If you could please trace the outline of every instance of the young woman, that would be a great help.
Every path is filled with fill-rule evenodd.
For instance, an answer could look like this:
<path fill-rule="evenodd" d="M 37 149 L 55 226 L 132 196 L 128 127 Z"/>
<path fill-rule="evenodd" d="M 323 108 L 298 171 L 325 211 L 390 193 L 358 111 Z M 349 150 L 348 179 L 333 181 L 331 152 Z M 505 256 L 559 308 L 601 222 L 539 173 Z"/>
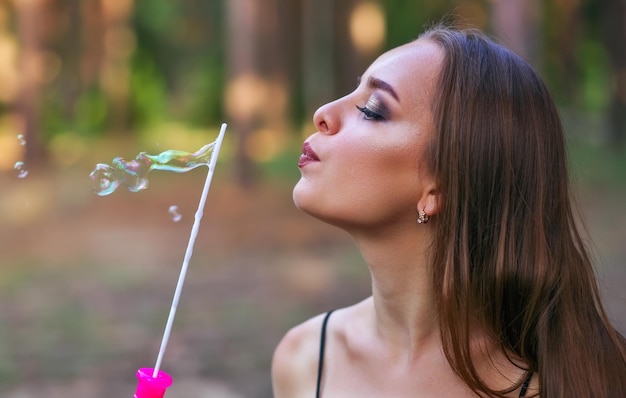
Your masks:
<path fill-rule="evenodd" d="M 358 304 L 314 317 L 288 332 L 275 351 L 272 372 L 275 397 L 479 397 L 626 397 L 626 341 L 609 323 L 601 304 L 590 259 L 577 228 L 570 201 L 564 137 L 557 109 L 546 87 L 528 63 L 479 32 L 438 26 L 427 31 L 417 40 L 384 53 L 363 74 L 355 91 L 318 109 L 313 118 L 318 131 L 305 141 L 299 163 L 301 178 L 294 189 L 294 204 L 309 214 L 352 234 L 372 274 L 372 295 Z"/>

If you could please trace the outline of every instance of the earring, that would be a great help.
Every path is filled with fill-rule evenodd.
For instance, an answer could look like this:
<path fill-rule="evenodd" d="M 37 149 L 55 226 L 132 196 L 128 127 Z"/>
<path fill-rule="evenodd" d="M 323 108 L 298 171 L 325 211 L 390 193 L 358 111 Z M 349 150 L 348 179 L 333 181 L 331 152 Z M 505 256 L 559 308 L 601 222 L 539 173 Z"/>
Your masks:
<path fill-rule="evenodd" d="M 419 209 L 419 214 L 417 219 L 417 223 L 420 224 L 424 224 L 428 223 L 429 219 L 429 216 L 426 214 L 424 209 L 420 210 Z"/>

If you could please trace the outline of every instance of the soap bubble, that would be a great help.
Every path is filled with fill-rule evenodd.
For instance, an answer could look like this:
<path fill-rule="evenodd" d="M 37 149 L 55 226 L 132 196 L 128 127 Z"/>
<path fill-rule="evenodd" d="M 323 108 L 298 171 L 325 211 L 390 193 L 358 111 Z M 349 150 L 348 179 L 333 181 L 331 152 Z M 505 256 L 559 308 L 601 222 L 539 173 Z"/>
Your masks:
<path fill-rule="evenodd" d="M 18 134 L 17 137 L 18 140 L 20 145 L 23 146 L 26 144 L 25 136 L 22 134 Z"/>
<path fill-rule="evenodd" d="M 182 218 L 182 216 L 179 212 L 179 210 L 178 206 L 174 205 L 171 205 L 169 208 L 169 212 L 173 221 L 175 222 L 179 222 Z"/>
<path fill-rule="evenodd" d="M 19 178 L 24 178 L 28 175 L 28 171 L 26 170 L 25 165 L 23 161 L 17 161 L 14 166 L 15 171 L 16 170 L 18 179 Z"/>
<path fill-rule="evenodd" d="M 120 184 L 120 181 L 114 177 L 114 169 L 110 166 L 106 164 L 97 164 L 96 168 L 92 172 L 89 177 L 90 177 L 91 183 L 93 189 L 98 195 L 102 196 L 107 195 L 115 191 Z"/>

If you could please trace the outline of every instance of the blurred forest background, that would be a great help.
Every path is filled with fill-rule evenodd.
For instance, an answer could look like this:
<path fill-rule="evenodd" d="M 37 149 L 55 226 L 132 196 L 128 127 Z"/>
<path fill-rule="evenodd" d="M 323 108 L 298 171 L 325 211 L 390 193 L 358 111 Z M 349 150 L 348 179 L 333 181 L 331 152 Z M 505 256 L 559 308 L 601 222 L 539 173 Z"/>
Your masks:
<path fill-rule="evenodd" d="M 0 0 L 0 396 L 12 398 L 132 396 L 137 368 L 153 367 L 204 178 L 202 170 L 181 174 L 154 172 L 149 189 L 134 194 L 122 189 L 105 198 L 93 194 L 87 177 L 97 163 L 108 163 L 118 155 L 131 160 L 140 150 L 155 154 L 171 148 L 193 152 L 214 139 L 222 121 L 229 125 L 163 367 L 176 380 L 167 397 L 271 397 L 270 362 L 273 348 L 288 328 L 315 314 L 360 300 L 368 294 L 368 273 L 348 236 L 301 214 L 291 204 L 291 188 L 298 178 L 297 161 L 303 138 L 314 131 L 310 118 L 317 107 L 352 90 L 360 73 L 384 50 L 415 38 L 429 24 L 443 19 L 484 29 L 534 64 L 554 91 L 567 130 L 575 192 L 588 229 L 607 309 L 621 332 L 626 332 L 626 133 L 626 0 Z M 183 218 L 174 222 L 167 211 L 175 205 Z"/>

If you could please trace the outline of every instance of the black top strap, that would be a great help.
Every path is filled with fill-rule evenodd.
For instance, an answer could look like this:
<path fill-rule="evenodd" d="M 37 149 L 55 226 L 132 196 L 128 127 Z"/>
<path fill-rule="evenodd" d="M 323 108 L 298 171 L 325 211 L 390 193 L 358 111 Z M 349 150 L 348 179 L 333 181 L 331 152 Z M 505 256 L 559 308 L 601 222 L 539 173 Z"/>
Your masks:
<path fill-rule="evenodd" d="M 533 375 L 533 372 L 529 372 L 527 377 L 521 387 L 520 393 L 519 397 L 525 397 L 528 387 Z"/>
<path fill-rule="evenodd" d="M 332 310 L 327 312 L 324 318 L 321 331 L 320 349 L 319 356 L 318 369 L 316 391 L 316 398 L 320 398 L 320 391 L 322 376 L 323 364 L 324 358 L 325 344 L 325 340 L 327 324 L 328 320 L 330 316 L 334 310 Z"/>

